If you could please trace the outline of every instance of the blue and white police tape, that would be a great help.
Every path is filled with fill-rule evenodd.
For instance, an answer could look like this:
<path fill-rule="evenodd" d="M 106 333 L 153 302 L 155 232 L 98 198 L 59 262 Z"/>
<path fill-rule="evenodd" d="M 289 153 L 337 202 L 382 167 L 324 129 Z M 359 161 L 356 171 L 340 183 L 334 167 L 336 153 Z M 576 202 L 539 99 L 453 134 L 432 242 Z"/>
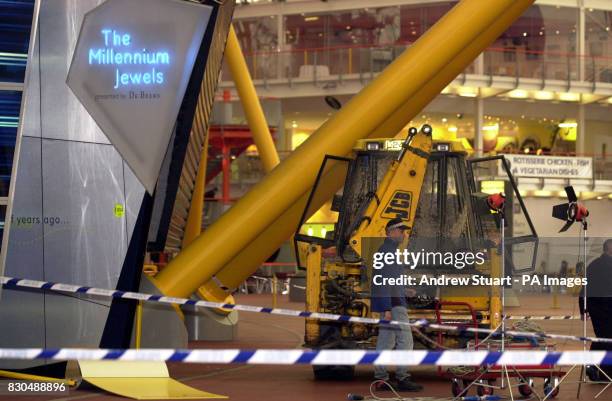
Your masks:
<path fill-rule="evenodd" d="M 504 315 L 506 320 L 579 320 L 581 316 L 565 315 Z"/>
<path fill-rule="evenodd" d="M 505 320 L 536 320 L 540 321 L 549 320 L 553 321 L 560 320 L 578 320 L 582 318 L 580 316 L 568 315 L 504 315 Z M 472 320 L 472 316 L 453 313 L 451 314 L 445 315 L 444 311 L 442 311 L 442 315 L 452 320 Z"/>
<path fill-rule="evenodd" d="M 414 327 L 416 328 L 463 333 L 482 333 L 494 337 L 501 336 L 502 331 L 482 328 L 469 327 L 464 325 L 448 325 L 432 323 L 424 319 L 409 322 L 391 321 L 380 319 L 296 310 L 236 304 L 231 304 L 183 298 L 170 297 L 134 292 L 127 292 L 66 284 L 0 276 L 0 284 L 6 287 L 21 287 L 65 293 L 84 294 L 109 298 L 128 299 L 168 304 L 187 305 L 209 308 L 221 308 L 249 312 L 270 314 L 295 317 L 368 324 L 383 324 Z M 570 341 L 582 341 L 608 343 L 612 343 L 612 338 L 585 337 L 560 334 L 552 334 L 541 332 L 534 332 L 510 330 L 504 330 L 505 335 L 519 337 L 542 339 L 552 339 Z"/>
<path fill-rule="evenodd" d="M 358 350 L 318 350 L 272 349 L 245 350 L 235 349 L 80 349 L 74 348 L 52 349 L 26 349 L 0 348 L 0 359 L 23 360 L 45 359 L 50 360 L 86 360 L 155 361 L 218 364 L 314 365 L 384 365 L 417 366 L 423 365 L 454 366 L 508 365 L 533 366 L 551 365 L 562 366 L 585 365 L 612 365 L 612 352 L 600 351 L 570 351 L 558 352 L 536 351 L 510 351 L 500 352 L 478 351 L 432 351 L 418 350 L 406 351 L 396 350 L 380 351 Z"/>

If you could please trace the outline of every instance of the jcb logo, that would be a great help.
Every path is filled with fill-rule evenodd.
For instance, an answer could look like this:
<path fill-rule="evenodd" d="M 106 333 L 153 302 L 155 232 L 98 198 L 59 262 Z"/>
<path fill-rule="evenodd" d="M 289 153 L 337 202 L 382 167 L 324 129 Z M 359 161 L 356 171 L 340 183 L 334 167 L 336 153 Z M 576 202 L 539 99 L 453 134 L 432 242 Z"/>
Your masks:
<path fill-rule="evenodd" d="M 401 191 L 397 190 L 393 195 L 393 196 L 385 208 L 383 212 L 381 217 L 389 219 L 398 218 L 405 219 L 409 219 L 410 213 L 412 194 L 411 192 Z"/>

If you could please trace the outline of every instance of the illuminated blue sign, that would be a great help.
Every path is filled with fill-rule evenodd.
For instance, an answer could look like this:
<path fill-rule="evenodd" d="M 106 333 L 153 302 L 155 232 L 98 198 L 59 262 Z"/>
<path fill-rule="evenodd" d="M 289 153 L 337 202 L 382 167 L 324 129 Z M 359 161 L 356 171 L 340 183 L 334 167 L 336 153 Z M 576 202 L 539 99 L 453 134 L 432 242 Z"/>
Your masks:
<path fill-rule="evenodd" d="M 105 0 L 85 15 L 74 53 L 67 80 L 67 84 L 148 191 L 153 193 L 183 99 L 213 11 L 213 6 L 183 0 Z"/>
<path fill-rule="evenodd" d="M 166 51 L 149 51 L 146 49 L 139 49 L 135 51 L 132 48 L 132 36 L 128 33 L 122 33 L 112 29 L 102 29 L 101 33 L 104 43 L 104 48 L 90 48 L 88 51 L 88 65 L 106 65 L 113 66 L 136 65 L 149 66 L 152 68 L 146 70 L 125 72 L 118 67 L 115 67 L 115 82 L 113 88 L 118 90 L 121 86 L 138 85 L 161 85 L 165 82 L 164 72 L 155 67 L 157 66 L 170 65 L 170 54 Z"/>

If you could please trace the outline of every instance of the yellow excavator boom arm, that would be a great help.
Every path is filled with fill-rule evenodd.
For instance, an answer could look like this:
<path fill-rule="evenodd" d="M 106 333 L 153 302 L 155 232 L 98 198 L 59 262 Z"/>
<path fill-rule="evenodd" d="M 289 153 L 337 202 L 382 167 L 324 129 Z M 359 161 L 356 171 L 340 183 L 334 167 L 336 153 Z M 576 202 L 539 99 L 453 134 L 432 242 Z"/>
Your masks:
<path fill-rule="evenodd" d="M 359 226 L 352 235 L 349 243 L 356 253 L 362 256 L 362 239 L 370 237 L 384 237 L 386 224 L 390 219 L 399 218 L 405 221 L 407 226 L 411 229 L 416 215 L 416 211 L 427 166 L 428 159 L 432 146 L 432 134 L 430 125 L 424 125 L 419 133 L 412 127 L 397 159 L 393 161 L 376 191 L 376 195 L 368 206 Z"/>

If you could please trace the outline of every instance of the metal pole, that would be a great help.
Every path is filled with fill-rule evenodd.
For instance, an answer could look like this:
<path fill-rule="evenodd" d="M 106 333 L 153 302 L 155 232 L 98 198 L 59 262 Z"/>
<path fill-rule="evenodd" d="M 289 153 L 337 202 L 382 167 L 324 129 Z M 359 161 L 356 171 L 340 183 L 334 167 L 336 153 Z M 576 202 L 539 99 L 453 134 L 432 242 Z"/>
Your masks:
<path fill-rule="evenodd" d="M 273 273 L 272 282 L 272 308 L 276 308 L 277 306 L 277 289 L 278 281 L 277 277 L 275 273 Z"/>
<path fill-rule="evenodd" d="M 230 192 L 231 170 L 231 150 L 229 146 L 223 138 L 222 147 L 222 201 L 225 205 L 229 204 L 230 200 Z"/>
<path fill-rule="evenodd" d="M 585 37 L 586 19 L 586 11 L 584 5 L 584 1 L 579 1 L 579 11 L 578 36 L 578 60 L 579 68 L 578 81 L 585 81 L 586 75 L 585 57 L 586 51 L 586 41 Z"/>
<path fill-rule="evenodd" d="M 264 168 L 267 173 L 279 164 L 279 157 L 263 111 L 242 52 L 234 29 L 231 26 L 227 41 L 225 55 L 228 65 L 245 113 L 247 121 Z"/>
<path fill-rule="evenodd" d="M 204 200 L 206 173 L 208 145 L 208 133 L 207 133 L 203 144 L 194 188 L 193 192 L 182 244 L 183 248 L 187 246 L 196 238 L 201 234 L 202 223 L 204 204 Z"/>
<path fill-rule="evenodd" d="M 474 149 L 477 156 L 478 157 L 482 156 L 484 153 L 483 128 L 484 118 L 484 99 L 480 95 L 480 91 L 479 89 L 478 97 L 474 99 L 475 103 L 476 112 L 474 140 Z"/>
<path fill-rule="evenodd" d="M 500 234 L 501 238 L 500 242 L 501 246 L 501 274 L 502 278 L 505 278 L 505 210 L 501 210 L 501 221 Z M 502 284 L 501 289 L 501 328 L 502 332 L 501 339 L 501 351 L 504 352 L 505 348 L 505 285 Z M 504 389 L 504 378 L 501 374 L 501 388 Z M 507 384 L 508 384 L 511 396 L 512 396 L 512 390 L 510 386 L 509 377 Z M 502 367 L 506 371 L 506 375 L 508 374 L 506 364 Z"/>
<path fill-rule="evenodd" d="M 136 308 L 136 319 L 135 342 L 135 348 L 139 350 L 141 346 L 142 330 L 143 304 L 141 300 L 140 300 L 137 305 Z"/>
<path fill-rule="evenodd" d="M 578 104 L 577 133 L 576 148 L 576 152 L 579 156 L 584 155 L 586 148 L 586 127 L 585 106 L 582 102 L 582 94 L 580 97 L 581 102 Z"/>

